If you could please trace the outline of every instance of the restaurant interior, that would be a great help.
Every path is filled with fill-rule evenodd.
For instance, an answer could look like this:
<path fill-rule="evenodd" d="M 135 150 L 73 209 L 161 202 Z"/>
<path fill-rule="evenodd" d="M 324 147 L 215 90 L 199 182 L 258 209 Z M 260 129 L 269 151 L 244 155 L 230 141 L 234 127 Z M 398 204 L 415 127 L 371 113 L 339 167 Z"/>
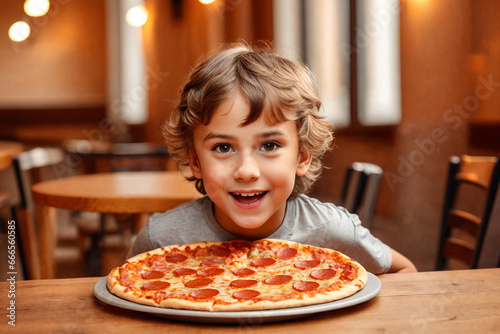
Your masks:
<path fill-rule="evenodd" d="M 22 0 L 2 0 L 0 9 L 0 141 L 21 143 L 25 151 L 34 148 L 61 148 L 65 154 L 57 167 L 48 168 L 40 178 L 55 179 L 88 173 L 157 170 L 176 171 L 175 164 L 164 150 L 161 128 L 177 101 L 179 92 L 193 66 L 222 46 L 243 41 L 251 45 L 264 45 L 303 60 L 319 78 L 320 92 L 327 96 L 329 87 L 337 90 L 325 99 L 335 120 L 335 147 L 325 158 L 325 169 L 310 196 L 341 205 L 345 204 L 347 172 L 356 162 L 376 165 L 383 171 L 377 180 L 369 228 L 374 235 L 410 259 L 420 271 L 432 271 L 436 268 L 450 160 L 454 156 L 500 157 L 500 2 L 495 0 L 408 0 L 392 1 L 398 6 L 366 14 L 367 1 L 344 1 L 341 7 L 346 39 L 329 50 L 322 41 L 332 35 L 318 33 L 316 24 L 331 24 L 336 21 L 320 15 L 312 1 L 218 0 L 206 4 L 197 0 L 84 0 L 51 0 L 48 12 L 39 17 L 26 15 Z M 82 252 L 82 239 L 99 232 L 102 215 L 98 212 L 56 209 L 57 232 L 55 277 L 103 276 L 113 267 L 123 262 L 134 233 L 129 227 L 129 214 L 105 215 L 104 222 L 119 232 L 101 241 L 100 259 L 90 256 L 91 244 Z M 384 110 L 367 107 L 369 101 L 379 101 L 367 95 L 371 72 L 392 78 L 388 85 L 395 95 L 388 97 L 388 107 L 395 114 L 384 119 Z M 92 159 L 89 147 L 83 145 L 146 144 L 155 151 L 138 159 L 129 155 Z M 499 259 L 500 250 L 500 196 L 496 197 L 489 220 L 488 238 L 493 259 Z M 386 27 L 393 27 L 390 50 L 385 58 L 389 59 L 388 71 L 370 49 Z M 7 33 L 18 20 L 29 23 L 30 33 L 26 40 L 16 41 Z M 137 27 L 126 21 L 126 13 L 138 4 L 148 16 Z M 13 170 L 0 171 L 2 189 L 15 187 Z M 1 264 L 6 265 L 7 226 L 2 226 Z M 147 214 L 132 217 L 144 223 Z M 94 260 L 98 261 L 100 268 L 92 270 Z M 35 223 L 41 218 L 31 210 Z M 4 210 L 1 217 L 9 217 L 10 211 Z M 336 107 L 346 113 L 336 116 Z M 469 196 L 468 201 L 475 202 L 479 197 Z M 335 72 L 330 78 L 325 69 Z M 3 225 L 10 219 L 2 218 Z"/>

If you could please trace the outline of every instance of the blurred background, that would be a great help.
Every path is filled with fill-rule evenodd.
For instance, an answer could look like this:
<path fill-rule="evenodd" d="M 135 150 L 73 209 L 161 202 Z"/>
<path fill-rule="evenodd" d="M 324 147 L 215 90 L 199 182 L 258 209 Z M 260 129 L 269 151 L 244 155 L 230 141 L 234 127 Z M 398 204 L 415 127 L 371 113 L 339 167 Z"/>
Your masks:
<path fill-rule="evenodd" d="M 164 143 L 160 128 L 175 104 L 181 87 L 194 64 L 227 43 L 244 41 L 252 45 L 268 45 L 286 56 L 306 63 L 315 73 L 324 105 L 322 112 L 336 127 L 335 149 L 324 159 L 326 168 L 311 195 L 336 204 L 341 199 L 346 168 L 356 161 L 369 162 L 380 166 L 384 172 L 371 226 L 372 233 L 411 259 L 420 271 L 433 270 L 437 249 L 449 158 L 453 155 L 500 155 L 500 2 L 495 0 L 407 0 L 395 1 L 363 0 L 216 0 L 206 4 L 196 0 L 51 0 L 48 12 L 38 17 L 26 15 L 23 0 L 2 0 L 0 7 L 0 140 L 16 140 L 28 146 L 60 146 L 69 140 L 80 139 L 95 141 Z M 17 21 L 27 22 L 30 36 L 20 41 L 28 29 L 21 26 L 9 36 L 9 29 Z M 136 16 L 130 17 L 130 8 L 137 10 Z"/>

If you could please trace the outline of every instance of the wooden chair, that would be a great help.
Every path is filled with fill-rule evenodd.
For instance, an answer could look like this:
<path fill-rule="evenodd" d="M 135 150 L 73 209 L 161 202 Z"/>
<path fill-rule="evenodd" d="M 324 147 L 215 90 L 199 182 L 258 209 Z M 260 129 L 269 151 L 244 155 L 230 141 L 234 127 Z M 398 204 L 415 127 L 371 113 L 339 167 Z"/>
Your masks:
<path fill-rule="evenodd" d="M 19 229 L 18 238 L 18 242 L 22 261 L 25 265 L 25 270 L 24 274 L 26 279 L 38 279 L 40 274 L 40 265 L 38 255 L 38 246 L 31 194 L 30 188 L 32 184 L 52 177 L 44 173 L 44 168 L 54 166 L 62 162 L 65 156 L 64 151 L 57 148 L 36 148 L 22 152 L 18 155 L 12 157 L 12 161 L 15 173 L 19 196 L 19 202 L 15 207 L 15 212 L 17 224 Z"/>
<path fill-rule="evenodd" d="M 84 173 L 103 172 L 149 171 L 162 171 L 168 169 L 168 165 L 170 156 L 165 146 L 148 142 L 132 143 L 115 143 L 103 141 L 98 142 L 85 140 L 69 140 L 63 145 L 67 153 L 73 156 L 73 161 L 81 160 L 85 165 Z M 78 228 L 81 258 L 85 260 L 86 271 L 93 276 L 100 275 L 103 250 L 128 248 L 128 236 L 130 232 L 131 220 L 147 220 L 149 215 L 102 215 L 98 218 L 94 215 L 82 214 L 74 217 Z"/>
<path fill-rule="evenodd" d="M 84 167 L 84 173 L 103 172 L 136 171 L 149 171 L 165 170 L 170 162 L 170 156 L 165 146 L 148 142 L 130 143 L 115 143 L 104 141 L 70 140 L 63 143 L 64 148 L 74 161 L 81 161 Z"/>
<path fill-rule="evenodd" d="M 9 210 L 12 208 L 12 197 L 10 193 L 3 188 L 5 187 L 0 187 L 0 212 L 4 211 Z M 12 163 L 10 157 L 6 156 L 0 156 L 0 171 L 5 170 L 11 167 Z M 0 179 L 0 183 L 2 183 L 1 181 Z"/>
<path fill-rule="evenodd" d="M 495 157 L 477 157 L 465 155 L 461 157 L 453 156 L 450 160 L 443 211 L 439 244 L 436 266 L 436 270 L 450 269 L 449 260 L 457 261 L 471 269 L 477 268 L 478 262 L 481 252 L 484 239 L 497 193 L 500 176 L 500 160 Z"/>
<path fill-rule="evenodd" d="M 355 162 L 347 168 L 342 195 L 342 202 L 344 207 L 350 212 L 358 215 L 362 223 L 362 225 L 369 228 L 371 226 L 374 210 L 378 197 L 380 185 L 383 173 L 382 168 L 374 164 L 358 162 Z"/>

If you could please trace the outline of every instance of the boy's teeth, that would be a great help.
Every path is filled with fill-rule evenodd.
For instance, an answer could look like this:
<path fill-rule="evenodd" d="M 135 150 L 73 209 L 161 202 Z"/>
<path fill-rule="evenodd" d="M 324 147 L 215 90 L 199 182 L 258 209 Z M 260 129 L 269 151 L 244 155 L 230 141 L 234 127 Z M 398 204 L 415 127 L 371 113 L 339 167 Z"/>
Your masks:
<path fill-rule="evenodd" d="M 262 194 L 263 193 L 235 193 L 235 195 L 240 196 L 246 197 L 250 197 Z"/>

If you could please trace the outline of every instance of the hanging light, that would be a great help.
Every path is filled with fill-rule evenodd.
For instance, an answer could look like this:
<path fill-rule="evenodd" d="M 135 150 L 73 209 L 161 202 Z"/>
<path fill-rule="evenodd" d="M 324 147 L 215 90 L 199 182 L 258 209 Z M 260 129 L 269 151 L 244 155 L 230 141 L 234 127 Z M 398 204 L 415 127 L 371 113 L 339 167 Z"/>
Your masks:
<path fill-rule="evenodd" d="M 34 17 L 39 17 L 45 15 L 48 11 L 50 7 L 50 3 L 49 0 L 26 0 L 24 4 L 24 11 L 25 11 L 27 15 Z"/>
<path fill-rule="evenodd" d="M 205 4 L 205 5 L 210 4 L 214 2 L 214 0 L 199 0 L 200 3 Z"/>
<path fill-rule="evenodd" d="M 11 25 L 11 26 L 8 33 L 11 40 L 16 42 L 20 42 L 23 41 L 29 37 L 30 33 L 30 28 L 29 26 L 26 22 L 22 21 L 18 21 Z"/>
<path fill-rule="evenodd" d="M 126 18 L 127 23 L 131 25 L 132 26 L 139 27 L 145 24 L 148 18 L 148 13 L 147 9 L 143 6 L 142 5 L 138 5 L 131 8 L 127 11 Z"/>

